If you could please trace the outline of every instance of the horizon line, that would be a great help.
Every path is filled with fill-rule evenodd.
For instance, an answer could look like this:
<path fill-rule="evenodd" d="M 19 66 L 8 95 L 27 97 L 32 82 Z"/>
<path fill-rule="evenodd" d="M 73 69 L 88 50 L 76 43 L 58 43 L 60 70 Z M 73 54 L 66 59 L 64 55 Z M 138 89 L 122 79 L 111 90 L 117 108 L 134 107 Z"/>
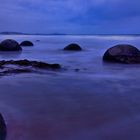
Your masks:
<path fill-rule="evenodd" d="M 135 36 L 140 35 L 140 33 L 131 34 L 121 33 L 116 34 L 118 33 L 115 34 L 113 33 L 107 34 L 109 33 L 102 33 L 88 34 L 73 34 L 59 33 L 30 33 L 16 32 L 9 32 L 5 31 L 7 32 L 0 32 L 0 35 L 90 35 L 88 36 L 92 35 L 90 36 L 97 35 L 137 35 Z"/>

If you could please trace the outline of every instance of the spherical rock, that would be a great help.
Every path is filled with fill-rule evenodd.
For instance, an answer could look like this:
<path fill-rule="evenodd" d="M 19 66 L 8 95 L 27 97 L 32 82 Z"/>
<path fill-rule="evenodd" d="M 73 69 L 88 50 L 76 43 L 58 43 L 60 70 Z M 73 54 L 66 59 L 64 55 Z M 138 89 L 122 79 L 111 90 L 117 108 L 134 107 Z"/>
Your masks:
<path fill-rule="evenodd" d="M 17 41 L 11 39 L 7 39 L 3 41 L 0 43 L 0 51 L 21 51 L 22 49 Z"/>
<path fill-rule="evenodd" d="M 71 44 L 70 44 L 64 48 L 64 50 L 71 51 L 81 51 L 83 49 L 77 44 L 73 44 L 75 43 Z"/>
<path fill-rule="evenodd" d="M 0 113 L 0 140 L 5 140 L 6 139 L 7 131 L 5 122 L 2 115 Z"/>
<path fill-rule="evenodd" d="M 20 46 L 33 46 L 34 44 L 30 41 L 25 41 L 21 42 Z"/>
<path fill-rule="evenodd" d="M 135 47 L 131 45 L 125 44 L 120 44 L 118 45 L 117 45 L 108 49 L 105 53 L 103 57 L 104 62 L 105 61 L 114 62 L 133 64 L 131 63 L 140 63 L 140 53 L 139 49 L 138 49 Z"/>

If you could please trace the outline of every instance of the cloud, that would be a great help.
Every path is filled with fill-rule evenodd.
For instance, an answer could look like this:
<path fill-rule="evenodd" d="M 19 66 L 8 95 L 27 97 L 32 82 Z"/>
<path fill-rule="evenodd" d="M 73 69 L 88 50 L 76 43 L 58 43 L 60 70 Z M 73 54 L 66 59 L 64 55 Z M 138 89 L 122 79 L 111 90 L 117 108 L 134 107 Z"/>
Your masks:
<path fill-rule="evenodd" d="M 88 34 L 89 33 L 95 34 L 93 33 L 136 33 L 140 32 L 138 23 L 140 20 L 140 9 L 139 11 L 140 4 L 139 0 L 132 1 L 124 0 L 23 0 L 1 0 L 0 11 L 0 20 L 1 18 L 0 27 L 0 31 L 12 31 L 31 32 L 33 33 L 38 32 L 42 33 L 61 32 L 72 33 L 77 34 L 84 33 Z"/>

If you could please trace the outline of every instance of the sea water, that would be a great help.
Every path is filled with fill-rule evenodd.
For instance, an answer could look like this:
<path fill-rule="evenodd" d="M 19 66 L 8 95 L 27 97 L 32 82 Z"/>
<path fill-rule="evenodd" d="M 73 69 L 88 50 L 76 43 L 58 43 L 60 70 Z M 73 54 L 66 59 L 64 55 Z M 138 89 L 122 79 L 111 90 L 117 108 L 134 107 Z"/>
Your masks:
<path fill-rule="evenodd" d="M 20 42 L 28 39 L 34 43 L 34 47 L 24 47 L 22 53 L 0 53 L 0 60 L 14 60 L 25 59 L 43 61 L 50 63 L 60 63 L 63 69 L 59 71 L 49 71 L 44 73 L 14 74 L 0 77 L 0 111 L 4 116 L 7 126 L 8 131 L 7 140 L 85 140 L 139 140 L 140 138 L 140 75 L 140 65 L 115 64 L 105 63 L 102 60 L 103 54 L 108 48 L 118 44 L 130 44 L 135 46 L 140 49 L 140 36 L 110 36 L 112 35 L 104 36 L 95 35 L 97 36 L 58 36 L 14 35 L 1 35 L 0 40 L 9 39 L 14 39 Z M 71 52 L 63 51 L 63 48 L 70 43 L 78 43 L 84 50 L 80 52 Z"/>

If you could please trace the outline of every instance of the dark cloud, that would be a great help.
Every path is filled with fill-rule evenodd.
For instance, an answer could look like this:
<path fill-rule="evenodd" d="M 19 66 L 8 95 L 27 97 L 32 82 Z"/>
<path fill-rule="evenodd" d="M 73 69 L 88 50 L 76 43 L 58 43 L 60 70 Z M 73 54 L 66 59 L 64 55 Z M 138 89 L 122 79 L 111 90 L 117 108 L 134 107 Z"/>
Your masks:
<path fill-rule="evenodd" d="M 139 25 L 140 17 L 140 9 L 139 11 L 140 4 L 139 0 L 132 1 L 124 0 L 23 0 L 1 0 L 0 11 L 0 20 L 1 18 L 0 27 L 0 31 L 16 31 L 37 33 L 51 33 L 55 32 L 70 33 L 79 34 L 83 33 L 87 34 L 110 33 L 127 33 L 131 34 L 140 33 Z"/>

